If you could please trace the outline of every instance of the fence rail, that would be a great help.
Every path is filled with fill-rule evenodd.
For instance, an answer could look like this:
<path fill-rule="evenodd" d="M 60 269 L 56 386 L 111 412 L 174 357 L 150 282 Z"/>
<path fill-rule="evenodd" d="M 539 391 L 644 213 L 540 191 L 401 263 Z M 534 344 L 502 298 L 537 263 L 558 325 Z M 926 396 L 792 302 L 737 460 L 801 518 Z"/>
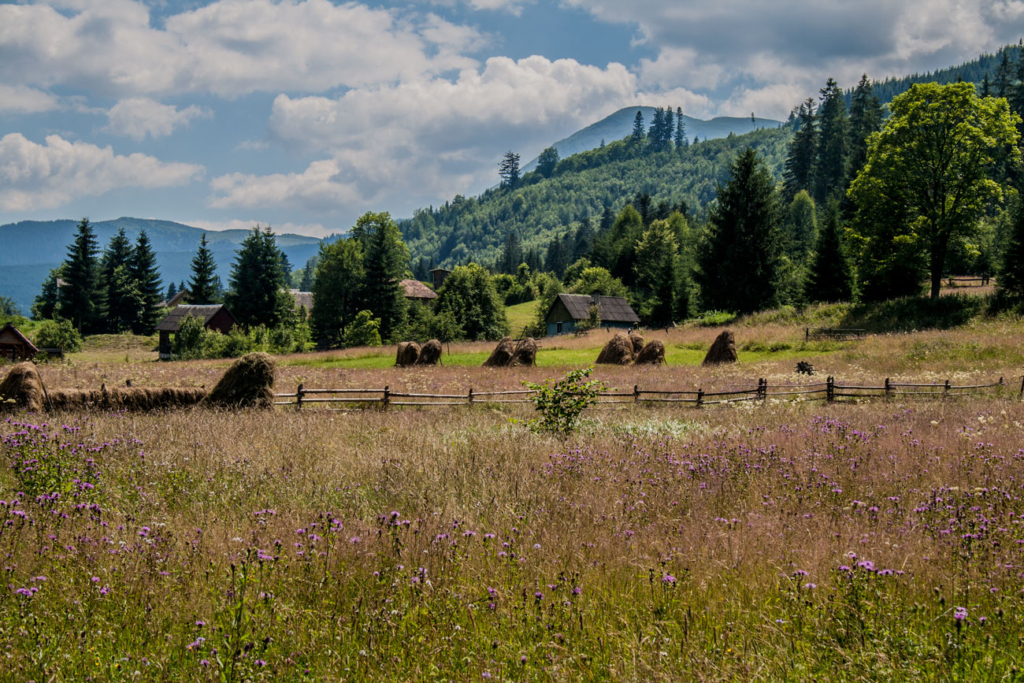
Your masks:
<path fill-rule="evenodd" d="M 597 405 L 648 404 L 688 404 L 696 407 L 750 401 L 765 401 L 769 398 L 803 397 L 807 400 L 824 400 L 831 403 L 839 399 L 893 398 L 897 397 L 930 396 L 945 398 L 963 396 L 964 392 L 1007 387 L 1003 377 L 989 384 L 954 385 L 948 380 L 941 383 L 898 383 L 886 378 L 882 385 L 840 384 L 831 376 L 823 383 L 770 385 L 767 379 L 759 379 L 756 387 L 718 391 L 692 390 L 643 390 L 637 385 L 630 391 L 612 390 L 598 394 Z M 306 389 L 301 383 L 293 393 L 275 393 L 274 405 L 295 407 L 299 411 L 307 404 L 347 404 L 354 407 L 378 405 L 386 409 L 392 407 L 441 407 L 489 405 L 530 404 L 535 390 L 487 391 L 477 392 L 471 388 L 464 394 L 443 394 L 392 392 L 389 385 L 379 389 Z M 1018 398 L 1024 399 L 1024 377 Z"/>

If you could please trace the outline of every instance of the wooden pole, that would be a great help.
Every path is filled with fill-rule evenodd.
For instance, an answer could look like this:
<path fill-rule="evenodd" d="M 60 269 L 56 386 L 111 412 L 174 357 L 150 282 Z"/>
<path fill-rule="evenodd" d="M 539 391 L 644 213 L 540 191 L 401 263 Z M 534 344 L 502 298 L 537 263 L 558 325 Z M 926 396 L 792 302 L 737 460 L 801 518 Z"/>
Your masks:
<path fill-rule="evenodd" d="M 634 402 L 638 402 L 640 397 L 641 392 L 640 391 L 638 385 L 634 385 Z"/>
<path fill-rule="evenodd" d="M 950 381 L 948 378 L 945 382 L 944 389 L 944 393 L 947 397 L 948 396 L 950 389 Z"/>
<path fill-rule="evenodd" d="M 474 389 L 470 388 L 468 394 L 468 403 L 471 407 L 472 406 L 474 402 L 473 390 Z"/>
<path fill-rule="evenodd" d="M 891 387 L 890 378 L 887 377 L 885 380 L 885 398 L 888 400 L 891 396 L 891 391 L 892 391 Z"/>
<path fill-rule="evenodd" d="M 389 385 L 385 387 L 383 393 L 383 400 L 382 404 L 385 410 L 389 408 L 390 402 L 390 390 Z"/>
<path fill-rule="evenodd" d="M 297 388 L 296 395 L 296 399 L 297 410 L 301 411 L 302 407 L 302 403 L 304 390 L 304 386 L 301 382 Z"/>
<path fill-rule="evenodd" d="M 697 401 L 696 406 L 699 408 L 703 406 L 704 390 L 700 388 L 697 393 Z"/>
<path fill-rule="evenodd" d="M 826 384 L 826 398 L 828 403 L 834 402 L 835 398 L 835 384 L 834 377 L 828 376 Z"/>

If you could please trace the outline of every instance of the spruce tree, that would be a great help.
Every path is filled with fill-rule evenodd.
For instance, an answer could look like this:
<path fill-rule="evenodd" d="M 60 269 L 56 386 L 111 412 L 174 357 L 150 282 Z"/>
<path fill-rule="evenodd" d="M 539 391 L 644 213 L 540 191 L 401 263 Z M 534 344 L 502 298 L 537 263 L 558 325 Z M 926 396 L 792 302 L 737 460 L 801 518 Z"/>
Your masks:
<path fill-rule="evenodd" d="M 1012 220 L 1002 256 L 998 279 L 999 288 L 1011 296 L 1019 298 L 1024 297 L 1024 200 L 1018 198 L 1011 211 Z"/>
<path fill-rule="evenodd" d="M 753 150 L 748 148 L 737 157 L 730 169 L 730 178 L 725 186 L 719 188 L 717 202 L 709 211 L 709 222 L 698 252 L 698 277 L 704 310 L 714 309 L 741 313 L 748 313 L 778 305 L 779 273 L 782 256 L 782 241 L 779 201 L 772 174 Z"/>
<path fill-rule="evenodd" d="M 634 147 L 638 147 L 642 145 L 645 137 L 644 130 L 644 120 L 642 111 L 638 110 L 636 115 L 634 118 L 634 123 L 630 139 L 630 144 Z"/>
<path fill-rule="evenodd" d="M 208 305 L 218 302 L 221 296 L 221 285 L 219 277 L 216 273 L 216 265 L 205 233 L 201 237 L 198 250 L 191 262 L 191 269 L 192 275 L 189 281 L 188 288 L 189 293 L 188 298 L 189 303 L 197 305 Z"/>
<path fill-rule="evenodd" d="M 59 307 L 59 295 L 58 280 L 64 280 L 66 267 L 62 265 L 57 268 L 51 270 L 43 283 L 40 294 L 35 297 L 31 308 L 32 318 L 38 321 L 54 319 L 58 315 Z"/>
<path fill-rule="evenodd" d="M 318 260 L 312 285 L 314 303 L 310 323 L 316 343 L 322 348 L 336 348 L 340 346 L 346 330 L 364 306 L 363 284 L 365 277 L 362 246 L 358 239 L 346 238 L 329 244 L 321 243 Z"/>
<path fill-rule="evenodd" d="M 674 140 L 676 149 L 681 150 L 688 146 L 688 140 L 685 131 L 685 124 L 681 107 L 677 107 L 676 114 L 676 127 L 674 133 Z"/>
<path fill-rule="evenodd" d="M 580 259 L 589 257 L 594 244 L 594 232 L 590 218 L 586 218 L 579 223 L 575 236 L 571 261 L 574 262 Z"/>
<path fill-rule="evenodd" d="M 520 156 L 510 150 L 505 153 L 499 166 L 499 175 L 501 179 L 500 186 L 504 189 L 513 190 L 518 186 L 520 178 Z"/>
<path fill-rule="evenodd" d="M 87 218 L 83 218 L 78 225 L 73 241 L 69 248 L 63 276 L 64 286 L 59 288 L 59 315 L 70 320 L 81 333 L 94 333 L 102 330 L 105 313 L 105 297 L 102 284 L 102 275 L 98 257 L 99 251 L 94 231 Z"/>
<path fill-rule="evenodd" d="M 281 255 L 271 228 L 261 228 L 258 224 L 242 242 L 233 263 L 225 302 L 229 310 L 240 324 L 249 328 L 259 325 L 274 327 L 292 322 L 294 317 L 294 302 L 286 289 L 287 283 L 281 261 Z"/>
<path fill-rule="evenodd" d="M 664 131 L 662 145 L 662 149 L 667 149 L 673 142 L 676 126 L 674 113 L 671 107 L 666 107 L 664 115 Z"/>
<path fill-rule="evenodd" d="M 853 179 L 863 167 L 867 159 L 868 145 L 868 139 L 870 135 L 880 130 L 883 122 L 883 113 L 882 106 L 879 100 L 873 93 L 872 85 L 865 73 L 852 96 L 850 115 L 850 144 L 848 178 Z"/>
<path fill-rule="evenodd" d="M 990 97 L 992 93 L 991 92 L 991 86 L 988 72 L 984 76 L 981 87 L 980 94 L 983 97 Z"/>
<path fill-rule="evenodd" d="M 661 151 L 663 142 L 665 124 L 664 111 L 661 107 L 656 107 L 647 137 L 648 139 L 648 149 L 653 152 Z"/>
<path fill-rule="evenodd" d="M 152 335 L 161 317 L 160 304 L 162 300 L 162 284 L 156 262 L 156 258 L 146 231 L 141 231 L 136 241 L 128 271 L 138 290 L 140 308 L 132 327 L 134 333 L 142 335 Z"/>
<path fill-rule="evenodd" d="M 818 113 L 820 128 L 818 150 L 814 172 L 814 189 L 813 196 L 818 204 L 825 204 L 830 197 L 837 196 L 846 191 L 850 136 L 849 131 L 850 127 L 842 91 L 834 80 L 830 78 L 821 92 L 821 103 Z"/>
<path fill-rule="evenodd" d="M 810 302 L 836 302 L 852 300 L 852 272 L 846 253 L 841 232 L 839 202 L 834 198 L 828 202 L 823 223 L 819 233 L 814 255 L 804 288 L 805 299 Z"/>
<path fill-rule="evenodd" d="M 810 98 L 799 106 L 798 128 L 790 143 L 784 169 L 784 183 L 783 196 L 789 202 L 801 191 L 811 192 L 813 188 L 813 174 L 818 145 L 818 136 L 815 117 L 814 101 Z"/>
<path fill-rule="evenodd" d="M 177 295 L 177 285 L 172 280 L 169 285 L 166 293 L 165 300 L 169 302 Z"/>
<path fill-rule="evenodd" d="M 400 330 L 405 322 L 406 302 L 400 283 L 408 264 L 409 256 L 400 231 L 388 212 L 375 213 L 369 212 L 359 218 L 352 234 L 362 241 L 365 272 L 364 287 L 366 307 L 381 321 L 380 333 L 383 339 L 390 340 L 396 332 Z"/>
<path fill-rule="evenodd" d="M 805 190 L 801 190 L 792 201 L 788 209 L 785 234 L 786 252 L 793 262 L 799 264 L 805 263 L 815 246 L 818 237 L 818 233 L 815 202 Z"/>
<path fill-rule="evenodd" d="M 1012 68 L 1009 59 L 1009 52 L 1005 47 L 1001 51 L 1002 58 L 995 74 L 995 88 L 997 97 L 1008 97 L 1012 84 Z"/>
<path fill-rule="evenodd" d="M 122 227 L 111 239 L 102 259 L 102 271 L 106 294 L 107 307 L 106 326 L 107 330 L 114 333 L 129 331 L 137 321 L 140 314 L 138 288 L 131 274 L 131 265 L 134 258 L 134 250 L 126 235 L 125 231 Z"/>

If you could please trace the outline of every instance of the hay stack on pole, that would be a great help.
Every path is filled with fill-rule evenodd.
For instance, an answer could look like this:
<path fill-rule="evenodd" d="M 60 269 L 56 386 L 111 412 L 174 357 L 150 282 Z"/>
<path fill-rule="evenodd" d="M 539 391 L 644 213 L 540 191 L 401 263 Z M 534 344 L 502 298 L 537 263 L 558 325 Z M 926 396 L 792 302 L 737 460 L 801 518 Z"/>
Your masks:
<path fill-rule="evenodd" d="M 636 357 L 635 362 L 636 365 L 660 365 L 665 363 L 665 345 L 659 340 L 654 340 L 643 347 Z"/>
<path fill-rule="evenodd" d="M 734 363 L 738 361 L 738 355 L 736 350 L 734 334 L 730 330 L 725 330 L 715 340 L 702 363 L 703 366 L 707 366 L 730 363 Z"/>
<path fill-rule="evenodd" d="M 631 331 L 628 336 L 633 348 L 633 357 L 636 358 L 644 347 L 645 341 L 643 337 L 637 333 Z"/>
<path fill-rule="evenodd" d="M 28 361 L 14 365 L 0 386 L 0 412 L 12 410 L 24 410 L 32 412 L 41 412 L 46 404 L 46 397 L 40 377 L 34 364 Z"/>
<path fill-rule="evenodd" d="M 273 391 L 276 367 L 273 357 L 265 353 L 250 353 L 237 360 L 227 371 L 203 402 L 203 405 L 233 408 L 248 407 L 269 407 L 273 405 L 274 399 Z"/>
<path fill-rule="evenodd" d="M 536 366 L 536 359 L 538 350 L 538 346 L 533 338 L 529 337 L 519 341 L 508 364 L 510 368 L 522 366 L 527 367 L 532 367 Z"/>
<path fill-rule="evenodd" d="M 425 343 L 420 351 L 419 357 L 416 362 L 416 365 L 427 365 L 434 366 L 439 364 L 442 355 L 443 347 L 439 340 L 434 339 Z"/>
<path fill-rule="evenodd" d="M 600 353 L 596 361 L 597 364 L 620 365 L 629 365 L 633 360 L 633 344 L 628 336 L 622 333 L 618 333 L 609 340 Z"/>
<path fill-rule="evenodd" d="M 499 343 L 484 363 L 482 367 L 507 367 L 515 352 L 515 348 L 510 337 L 505 337 Z"/>
<path fill-rule="evenodd" d="M 415 365 L 418 361 L 421 354 L 421 350 L 419 344 L 415 342 L 402 342 L 397 346 L 396 363 L 396 367 L 403 367 Z"/>

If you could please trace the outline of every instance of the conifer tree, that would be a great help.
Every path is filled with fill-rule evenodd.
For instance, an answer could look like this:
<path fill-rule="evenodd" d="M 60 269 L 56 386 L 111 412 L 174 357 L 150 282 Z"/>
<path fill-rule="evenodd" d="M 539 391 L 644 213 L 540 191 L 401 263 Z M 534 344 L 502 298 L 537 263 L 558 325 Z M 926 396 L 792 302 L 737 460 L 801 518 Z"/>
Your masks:
<path fill-rule="evenodd" d="M 1009 97 L 1012 82 L 1012 68 L 1009 59 L 1009 51 L 1004 47 L 1001 51 L 1002 58 L 995 74 L 995 88 L 997 97 Z"/>
<path fill-rule="evenodd" d="M 314 336 L 320 348 L 335 348 L 340 346 L 347 328 L 364 306 L 363 283 L 365 276 L 362 247 L 359 239 L 345 238 L 329 244 L 321 243 L 312 289 L 314 304 L 310 321 Z"/>
<path fill-rule="evenodd" d="M 574 262 L 582 258 L 588 258 L 593 247 L 594 237 L 594 232 L 590 218 L 584 218 L 577 229 L 575 236 L 571 261 Z"/>
<path fill-rule="evenodd" d="M 40 294 L 35 297 L 31 308 L 32 318 L 38 321 L 54 319 L 59 313 L 59 295 L 58 280 L 63 280 L 67 268 L 63 264 L 57 268 L 51 270 L 43 283 Z"/>
<path fill-rule="evenodd" d="M 257 224 L 242 242 L 233 263 L 229 281 L 229 290 L 225 298 L 227 308 L 241 325 L 250 328 L 259 325 L 274 327 L 292 322 L 294 315 L 294 301 L 286 289 L 287 283 L 281 261 L 281 256 L 273 231 L 268 227 L 262 228 Z"/>
<path fill-rule="evenodd" d="M 814 249 L 818 234 L 815 202 L 805 190 L 801 190 L 789 205 L 785 238 L 787 254 L 794 263 L 801 264 L 806 262 L 809 255 Z"/>
<path fill-rule="evenodd" d="M 397 225 L 388 212 L 378 213 L 368 212 L 359 218 L 351 234 L 362 241 L 365 272 L 364 287 L 365 307 L 381 320 L 380 332 L 383 339 L 388 340 L 404 325 L 406 310 L 406 301 L 400 284 L 408 264 L 409 255 Z"/>
<path fill-rule="evenodd" d="M 138 314 L 132 324 L 132 331 L 137 334 L 148 335 L 153 333 L 161 317 L 160 304 L 162 300 L 162 284 L 156 262 L 156 257 L 146 231 L 141 231 L 134 247 L 130 266 L 127 270 L 138 291 Z"/>
<path fill-rule="evenodd" d="M 1003 253 L 999 271 L 998 284 L 1000 289 L 1012 296 L 1020 298 L 1024 296 L 1024 200 L 1018 197 L 1011 211 L 1012 220 Z"/>
<path fill-rule="evenodd" d="M 648 149 L 653 152 L 661 151 L 662 147 L 665 123 L 664 110 L 658 106 L 655 110 L 647 137 L 648 141 Z"/>
<path fill-rule="evenodd" d="M 988 72 L 984 76 L 981 87 L 980 94 L 983 97 L 990 97 L 992 94 L 991 89 L 991 85 Z"/>
<path fill-rule="evenodd" d="M 165 301 L 171 301 L 175 295 L 176 296 L 178 291 L 176 283 L 175 284 L 172 280 L 168 286 L 167 293 L 165 297 Z"/>
<path fill-rule="evenodd" d="M 665 128 L 663 136 L 662 148 L 666 149 L 673 144 L 673 140 L 676 126 L 674 113 L 671 107 L 666 107 L 664 115 L 664 124 Z"/>
<path fill-rule="evenodd" d="M 115 333 L 120 333 L 131 329 L 138 319 L 140 314 L 139 291 L 131 272 L 131 265 L 134 259 L 134 250 L 126 235 L 125 231 L 122 227 L 111 239 L 102 259 L 102 270 L 107 302 L 106 330 Z"/>
<path fill-rule="evenodd" d="M 681 107 L 677 107 L 676 112 L 676 126 L 674 134 L 675 149 L 680 150 L 688 146 L 688 140 L 685 131 L 685 124 Z"/>
<path fill-rule="evenodd" d="M 520 155 L 510 151 L 506 152 L 499 166 L 499 175 L 501 179 L 501 187 L 504 189 L 513 190 L 518 186 L 520 178 Z"/>
<path fill-rule="evenodd" d="M 635 147 L 639 147 L 644 141 L 645 136 L 644 131 L 644 120 L 642 111 L 638 110 L 634 119 L 634 123 L 630 139 L 630 144 Z"/>
<path fill-rule="evenodd" d="M 502 273 L 513 274 L 517 272 L 518 267 L 523 261 L 523 254 L 517 230 L 511 229 L 505 243 L 500 257 L 498 270 Z"/>
<path fill-rule="evenodd" d="M 538 158 L 537 171 L 546 178 L 550 178 L 554 173 L 559 161 L 559 153 L 557 149 L 553 147 L 549 147 L 542 151 Z"/>
<path fill-rule="evenodd" d="M 844 246 L 840 223 L 839 201 L 833 197 L 827 205 L 824 220 L 818 236 L 815 252 L 805 284 L 804 295 L 808 302 L 838 302 L 851 300 L 853 279 L 851 269 Z"/>
<path fill-rule="evenodd" d="M 799 126 L 790 143 L 784 170 L 784 183 L 783 196 L 789 202 L 801 191 L 811 192 L 813 188 L 813 174 L 818 144 L 818 136 L 815 117 L 814 101 L 810 98 L 799 106 Z"/>
<path fill-rule="evenodd" d="M 197 305 L 206 305 L 217 303 L 222 296 L 220 279 L 216 272 L 216 265 L 205 233 L 201 237 L 197 252 L 191 263 L 191 270 L 192 274 L 188 286 L 189 295 L 188 297 L 189 303 Z"/>
<path fill-rule="evenodd" d="M 870 135 L 880 130 L 883 122 L 883 115 L 882 106 L 878 98 L 874 95 L 871 83 L 865 73 L 860 81 L 852 97 L 850 116 L 850 144 L 848 178 L 853 179 L 863 167 L 867 159 L 868 147 L 867 141 Z"/>
<path fill-rule="evenodd" d="M 850 137 L 849 132 L 849 123 L 842 91 L 834 80 L 830 78 L 821 92 L 821 103 L 818 114 L 820 128 L 818 150 L 814 172 L 814 198 L 818 204 L 823 204 L 830 198 L 846 191 L 847 184 L 847 169 Z"/>
<path fill-rule="evenodd" d="M 74 239 L 69 248 L 63 277 L 64 286 L 59 288 L 59 314 L 63 317 L 69 319 L 81 333 L 94 333 L 102 330 L 105 313 L 105 295 L 102 284 L 102 275 L 98 257 L 99 251 L 94 231 L 87 218 L 83 218 L 78 225 Z"/>
<path fill-rule="evenodd" d="M 752 149 L 748 148 L 732 163 L 728 183 L 719 189 L 717 202 L 709 212 L 709 222 L 698 252 L 698 273 L 703 307 L 707 310 L 715 309 L 743 313 L 748 313 L 778 305 L 779 271 L 782 255 L 782 242 L 779 201 L 773 177 L 763 162 Z"/>

